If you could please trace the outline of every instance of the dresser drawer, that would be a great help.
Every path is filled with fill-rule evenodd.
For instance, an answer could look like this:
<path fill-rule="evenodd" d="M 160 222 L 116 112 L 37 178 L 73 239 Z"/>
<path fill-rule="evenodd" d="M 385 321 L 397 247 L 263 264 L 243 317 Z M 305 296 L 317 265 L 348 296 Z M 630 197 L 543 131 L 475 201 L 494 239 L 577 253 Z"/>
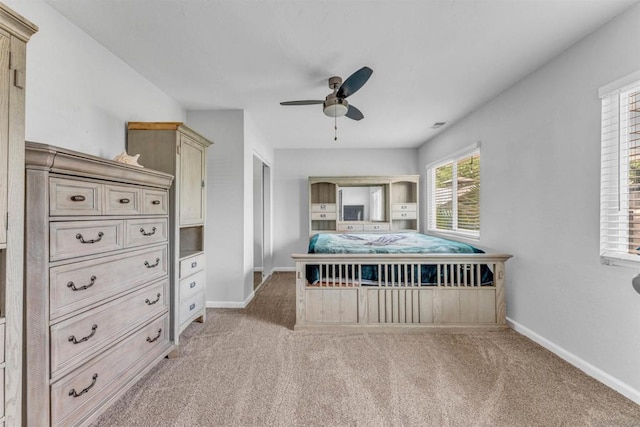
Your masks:
<path fill-rule="evenodd" d="M 122 249 L 124 246 L 124 221 L 118 220 L 112 220 L 110 221 L 55 222 L 50 222 L 50 260 L 54 261 L 69 258 L 95 254 Z"/>
<path fill-rule="evenodd" d="M 336 212 L 312 212 L 311 215 L 311 219 L 314 220 L 336 220 L 337 216 Z"/>
<path fill-rule="evenodd" d="M 205 254 L 204 253 L 186 258 L 180 261 L 180 278 L 184 278 L 189 276 L 194 273 L 203 270 L 205 266 Z"/>
<path fill-rule="evenodd" d="M 54 325 L 50 327 L 51 353 L 51 378 L 59 377 L 60 371 L 67 371 L 81 365 L 93 354 L 111 343 L 128 330 L 151 319 L 167 311 L 168 303 L 168 280 L 164 279 L 98 307 Z"/>
<path fill-rule="evenodd" d="M 49 211 L 51 216 L 74 215 L 101 215 L 103 185 L 97 183 L 51 177 L 49 181 L 50 195 L 50 200 Z"/>
<path fill-rule="evenodd" d="M 365 232 L 366 231 L 389 231 L 391 226 L 387 223 L 383 223 L 381 224 L 365 224 L 363 228 Z"/>
<path fill-rule="evenodd" d="M 338 224 L 337 228 L 339 232 L 340 231 L 364 231 L 364 225 L 362 224 Z"/>
<path fill-rule="evenodd" d="M 50 319 L 52 320 L 92 305 L 143 284 L 160 279 L 168 274 L 168 247 L 165 245 L 104 257 L 50 268 Z"/>
<path fill-rule="evenodd" d="M 405 220 L 417 219 L 417 212 L 415 211 L 392 211 L 392 219 L 395 220 Z"/>
<path fill-rule="evenodd" d="M 133 187 L 110 185 L 104 185 L 105 199 L 105 215 L 135 215 L 141 213 L 141 190 Z"/>
<path fill-rule="evenodd" d="M 180 303 L 179 311 L 180 315 L 179 320 L 179 324 L 182 325 L 193 319 L 204 307 L 204 294 L 200 292 L 193 295 L 186 300 Z M 179 329 L 183 329 L 182 327 Z"/>
<path fill-rule="evenodd" d="M 393 203 L 392 206 L 392 211 L 409 211 L 416 212 L 417 210 L 417 204 L 415 203 Z"/>
<path fill-rule="evenodd" d="M 143 196 L 142 213 L 148 215 L 152 214 L 156 214 L 160 215 L 168 213 L 168 191 L 158 190 L 142 189 Z"/>
<path fill-rule="evenodd" d="M 312 204 L 311 205 L 311 211 L 314 212 L 336 212 L 337 208 L 336 209 L 336 204 L 332 203 L 314 203 Z"/>
<path fill-rule="evenodd" d="M 197 293 L 204 293 L 204 291 L 206 280 L 206 275 L 205 271 L 201 271 L 197 273 L 185 278 L 180 281 L 180 301 L 184 301 L 190 298 Z"/>
<path fill-rule="evenodd" d="M 115 394 L 143 369 L 160 356 L 167 353 L 171 347 L 168 341 L 168 315 L 166 314 L 151 322 L 112 348 L 51 385 L 51 425 L 60 426 L 78 425 L 95 410 L 108 401 L 109 397 Z"/>
<path fill-rule="evenodd" d="M 160 219 L 150 219 L 128 220 L 126 222 L 126 228 L 125 247 L 133 247 L 155 243 L 164 242 L 168 240 L 168 218 L 162 218 Z"/>

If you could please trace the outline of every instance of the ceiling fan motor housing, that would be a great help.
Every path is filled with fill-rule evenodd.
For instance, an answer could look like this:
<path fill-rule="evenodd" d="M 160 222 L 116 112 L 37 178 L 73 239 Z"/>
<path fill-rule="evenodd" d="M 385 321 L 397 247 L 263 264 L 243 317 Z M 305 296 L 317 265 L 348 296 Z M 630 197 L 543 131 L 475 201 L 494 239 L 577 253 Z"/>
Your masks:
<path fill-rule="evenodd" d="M 336 97 L 333 94 L 327 97 L 323 105 L 323 113 L 329 117 L 340 117 L 345 115 L 349 109 L 349 105 L 346 99 Z"/>

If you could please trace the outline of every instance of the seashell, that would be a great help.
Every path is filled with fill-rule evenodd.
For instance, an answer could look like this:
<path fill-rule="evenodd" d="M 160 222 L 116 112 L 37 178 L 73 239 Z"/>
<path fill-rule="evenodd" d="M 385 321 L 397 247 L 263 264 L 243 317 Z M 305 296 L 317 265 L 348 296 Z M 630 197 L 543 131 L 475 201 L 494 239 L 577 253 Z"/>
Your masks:
<path fill-rule="evenodd" d="M 135 156 L 128 155 L 126 151 L 123 151 L 123 152 L 116 156 L 115 156 L 114 160 L 118 162 L 122 163 L 139 167 L 145 167 L 137 163 L 140 155 L 140 154 L 133 155 Z"/>

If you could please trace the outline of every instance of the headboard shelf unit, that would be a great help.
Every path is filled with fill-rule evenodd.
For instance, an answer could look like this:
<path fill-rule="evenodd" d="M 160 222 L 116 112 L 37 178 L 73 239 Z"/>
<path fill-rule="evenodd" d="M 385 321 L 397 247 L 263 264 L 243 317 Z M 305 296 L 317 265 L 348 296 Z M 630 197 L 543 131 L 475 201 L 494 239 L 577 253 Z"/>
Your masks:
<path fill-rule="evenodd" d="M 391 226 L 392 230 L 418 230 L 418 181 L 397 180 L 391 183 Z"/>
<path fill-rule="evenodd" d="M 336 231 L 337 211 L 336 196 L 337 198 L 337 183 L 320 181 L 314 182 L 309 181 L 310 208 L 310 229 L 318 231 Z"/>
<path fill-rule="evenodd" d="M 419 231 L 418 175 L 400 175 L 398 176 L 347 176 L 325 177 L 309 177 L 309 235 L 319 232 L 378 232 L 401 231 Z"/>

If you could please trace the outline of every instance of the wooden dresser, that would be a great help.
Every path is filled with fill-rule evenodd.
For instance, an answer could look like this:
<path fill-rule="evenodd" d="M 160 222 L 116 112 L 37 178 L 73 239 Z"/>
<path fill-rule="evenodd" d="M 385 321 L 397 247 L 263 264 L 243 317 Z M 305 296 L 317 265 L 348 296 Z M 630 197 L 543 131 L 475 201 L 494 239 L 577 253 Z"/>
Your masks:
<path fill-rule="evenodd" d="M 23 320 L 24 190 L 25 89 L 26 83 L 26 45 L 30 38 L 37 30 L 36 26 L 0 3 L 0 426 L 21 426 L 22 410 Z"/>
<path fill-rule="evenodd" d="M 172 174 L 176 177 L 170 192 L 170 232 L 172 237 L 171 258 L 171 278 L 173 297 L 175 301 L 171 338 L 178 345 L 180 333 L 194 320 L 204 321 L 205 317 L 206 258 L 204 249 L 206 208 L 206 148 L 213 143 L 182 123 L 176 122 L 129 122 L 128 126 L 127 149 L 131 155 L 140 154 L 139 162 L 146 166 Z"/>
<path fill-rule="evenodd" d="M 25 305 L 26 327 L 25 421 L 30 426 L 86 425 L 174 348 L 169 336 L 169 199 L 168 190 L 172 181 L 171 175 L 149 169 L 132 166 L 56 147 L 26 142 L 26 220 Z"/>

